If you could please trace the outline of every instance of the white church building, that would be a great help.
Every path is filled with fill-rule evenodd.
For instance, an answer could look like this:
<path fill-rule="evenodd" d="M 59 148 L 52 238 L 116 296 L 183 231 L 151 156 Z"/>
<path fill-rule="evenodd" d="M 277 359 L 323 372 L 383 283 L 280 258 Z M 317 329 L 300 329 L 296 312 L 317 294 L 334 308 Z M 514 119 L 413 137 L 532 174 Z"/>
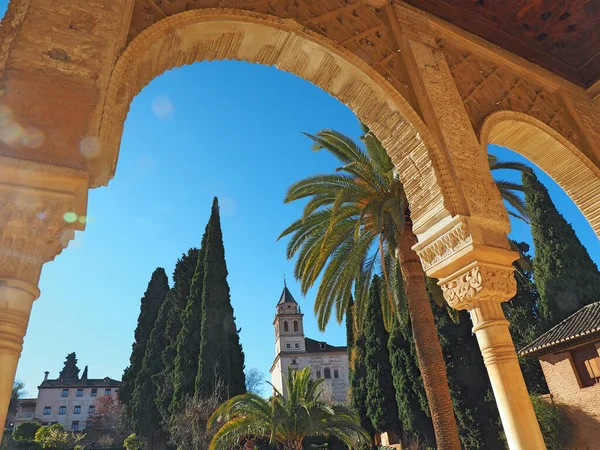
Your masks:
<path fill-rule="evenodd" d="M 285 285 L 277 306 L 277 312 L 274 320 L 276 357 L 270 369 L 272 385 L 287 398 L 285 385 L 288 369 L 297 370 L 310 366 L 313 378 L 325 380 L 323 384 L 326 399 L 338 402 L 347 402 L 349 387 L 349 365 L 346 347 L 333 346 L 326 343 L 305 337 L 303 326 L 303 315 L 298 304 Z"/>

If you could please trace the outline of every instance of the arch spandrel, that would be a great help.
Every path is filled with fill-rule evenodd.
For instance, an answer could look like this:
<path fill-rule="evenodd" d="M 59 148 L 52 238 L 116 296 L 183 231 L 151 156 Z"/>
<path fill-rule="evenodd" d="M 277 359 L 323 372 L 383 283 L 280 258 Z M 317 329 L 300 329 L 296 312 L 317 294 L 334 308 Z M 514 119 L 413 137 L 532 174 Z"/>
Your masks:
<path fill-rule="evenodd" d="M 596 235 L 600 237 L 600 169 L 568 140 L 554 129 L 531 116 L 513 111 L 500 111 L 492 114 L 486 119 L 481 129 L 480 138 L 482 144 L 486 149 L 488 144 L 496 144 L 510 149 L 524 156 L 550 176 L 570 197 L 587 219 Z"/>
<path fill-rule="evenodd" d="M 380 137 L 397 165 L 411 203 L 416 231 L 461 211 L 451 173 L 430 134 L 418 115 L 404 97 L 364 61 L 291 20 L 276 18 L 260 14 L 233 10 L 204 10 L 190 11 L 167 17 L 147 29 L 130 42 L 116 64 L 108 87 L 99 134 L 104 156 L 93 161 L 93 186 L 106 184 L 115 171 L 124 120 L 133 97 L 155 77 L 172 68 L 200 61 L 223 59 L 236 60 L 272 65 L 301 77 L 324 89 L 344 103 Z"/>

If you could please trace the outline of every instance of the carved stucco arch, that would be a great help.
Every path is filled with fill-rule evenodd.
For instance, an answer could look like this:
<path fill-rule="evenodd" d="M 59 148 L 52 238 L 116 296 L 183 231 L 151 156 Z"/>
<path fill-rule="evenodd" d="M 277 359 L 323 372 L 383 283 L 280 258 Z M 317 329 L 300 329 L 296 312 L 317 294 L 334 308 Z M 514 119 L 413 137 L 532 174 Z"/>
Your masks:
<path fill-rule="evenodd" d="M 318 86 L 348 106 L 382 140 L 398 169 L 409 199 L 417 235 L 440 219 L 464 212 L 464 205 L 454 181 L 449 163 L 420 117 L 398 91 L 364 61 L 332 42 L 293 21 L 241 10 L 204 9 L 184 12 L 162 19 L 139 34 L 126 48 L 116 63 L 108 86 L 99 133 L 104 156 L 91 163 L 95 165 L 90 172 L 99 174 L 92 180 L 92 187 L 106 184 L 115 173 L 123 126 L 131 102 L 135 95 L 154 78 L 167 70 L 200 61 L 219 60 L 237 60 L 274 66 L 281 70 L 290 72 Z"/>
<path fill-rule="evenodd" d="M 512 111 L 500 111 L 487 116 L 480 133 L 480 140 L 485 150 L 489 144 L 496 144 L 510 149 L 520 154 L 532 162 L 547 174 L 567 193 L 589 222 L 596 235 L 600 237 L 600 170 L 576 147 L 568 140 L 554 129 L 540 121 L 528 115 Z"/>

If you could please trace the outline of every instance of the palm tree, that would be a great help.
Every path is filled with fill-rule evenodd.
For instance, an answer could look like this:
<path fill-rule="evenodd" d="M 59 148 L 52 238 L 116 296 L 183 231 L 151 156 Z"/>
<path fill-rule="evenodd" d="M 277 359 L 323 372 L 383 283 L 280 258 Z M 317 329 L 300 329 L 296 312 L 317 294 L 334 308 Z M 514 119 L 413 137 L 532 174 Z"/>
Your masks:
<path fill-rule="evenodd" d="M 384 294 L 382 305 L 386 325 L 390 327 L 393 312 L 401 316 L 407 308 L 412 324 L 413 336 L 439 449 L 460 450 L 460 443 L 452 406 L 444 361 L 429 300 L 428 290 L 437 301 L 441 296 L 437 286 L 424 276 L 420 260 L 412 248 L 417 241 L 413 231 L 409 208 L 404 191 L 391 160 L 381 143 L 370 130 L 363 125 L 364 134 L 361 138 L 366 151 L 350 138 L 332 130 L 324 130 L 315 135 L 307 135 L 314 141 L 313 150 L 326 149 L 344 164 L 333 174 L 317 175 L 304 179 L 290 187 L 285 199 L 286 203 L 308 198 L 302 216 L 283 232 L 280 237 L 292 235 L 286 251 L 289 259 L 297 255 L 294 276 L 300 281 L 302 291 L 305 295 L 321 275 L 314 307 L 320 329 L 324 329 L 335 306 L 336 318 L 340 323 L 348 309 L 350 298 L 354 295 L 356 326 L 361 326 L 373 273 L 378 270 L 382 272 Z M 512 204 L 518 213 L 525 213 L 515 192 L 520 186 L 507 183 L 502 187 L 512 195 Z M 515 168 L 492 158 L 495 168 Z"/>
<path fill-rule="evenodd" d="M 234 397 L 220 406 L 209 419 L 208 426 L 212 430 L 220 427 L 210 443 L 209 450 L 228 450 L 238 445 L 245 439 L 268 438 L 271 445 L 281 445 L 286 450 L 301 450 L 304 439 L 310 436 L 335 436 L 351 448 L 355 443 L 368 440 L 368 436 L 360 426 L 358 416 L 349 408 L 342 404 L 329 404 L 321 399 L 324 390 L 321 386 L 324 379 L 312 380 L 309 365 L 301 371 L 288 369 L 286 384 L 288 395 L 287 401 L 275 387 L 275 393 L 270 399 L 265 399 L 255 394 L 248 393 Z"/>

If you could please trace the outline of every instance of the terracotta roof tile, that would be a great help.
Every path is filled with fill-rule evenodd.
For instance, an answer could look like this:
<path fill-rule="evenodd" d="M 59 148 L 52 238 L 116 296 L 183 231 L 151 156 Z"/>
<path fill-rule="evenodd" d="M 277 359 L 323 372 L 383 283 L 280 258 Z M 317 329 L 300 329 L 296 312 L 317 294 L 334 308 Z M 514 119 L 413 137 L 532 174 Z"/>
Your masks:
<path fill-rule="evenodd" d="M 530 344 L 519 351 L 519 356 L 536 356 L 542 354 L 551 353 L 554 349 L 567 347 L 571 345 L 582 343 L 592 340 L 596 337 L 600 337 L 600 302 L 595 302 L 584 307 L 573 314 L 537 338 Z"/>

